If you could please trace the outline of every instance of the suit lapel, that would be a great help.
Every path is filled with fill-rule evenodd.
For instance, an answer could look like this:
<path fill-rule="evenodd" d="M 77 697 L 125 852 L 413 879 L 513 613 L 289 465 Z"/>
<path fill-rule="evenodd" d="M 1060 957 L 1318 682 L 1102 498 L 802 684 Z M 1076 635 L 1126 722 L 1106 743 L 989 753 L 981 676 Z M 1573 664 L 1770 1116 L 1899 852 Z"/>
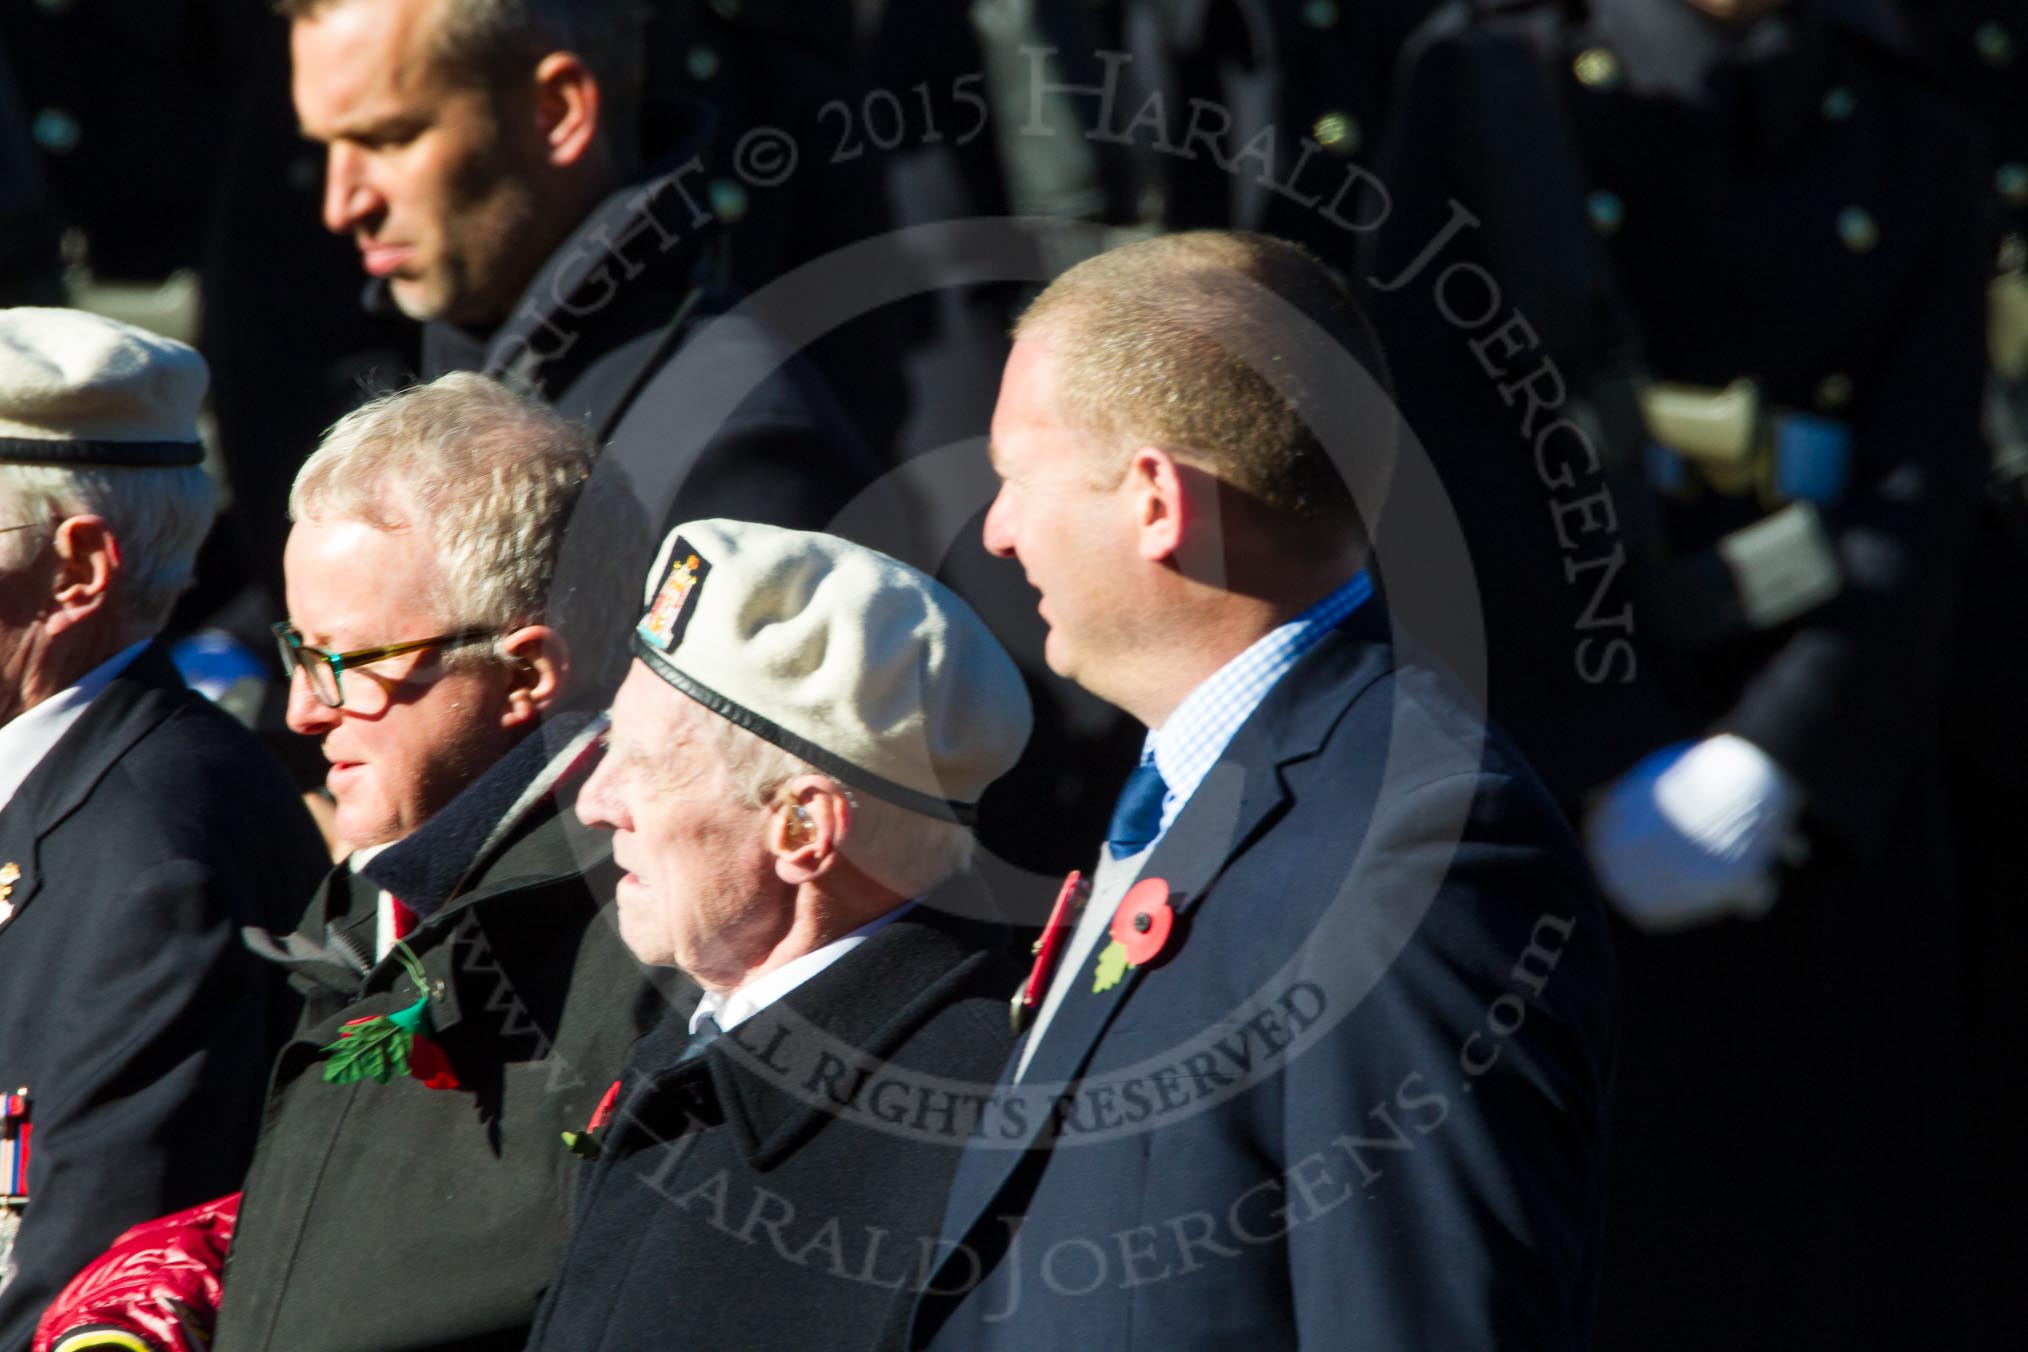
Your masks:
<path fill-rule="evenodd" d="M 1144 864 L 1139 877 L 1166 880 L 1185 944 L 1188 920 L 1218 878 L 1282 813 L 1290 797 L 1281 769 L 1316 754 L 1357 696 L 1391 667 L 1386 612 L 1376 598 L 1318 643 L 1276 687 L 1237 733 Z M 1054 1131 L 1051 1107 L 1082 1076 L 1103 1034 L 1144 982 L 1161 980 L 1160 967 L 1130 968 L 1119 984 L 1105 993 L 1092 992 L 1093 960 L 1088 960 L 1067 992 L 1012 1097 L 1025 1100 L 1024 1130 L 1005 1146 L 968 1148 L 960 1164 L 946 1211 L 945 1236 L 961 1239 L 975 1231 L 1031 1149 L 1046 1148 Z"/>
<path fill-rule="evenodd" d="M 946 1235 L 963 1236 L 978 1224 L 1030 1150 L 1047 1146 L 1054 1133 L 1052 1108 L 1083 1071 L 1104 1032 L 1148 972 L 1130 967 L 1119 985 L 1104 993 L 1092 992 L 1094 958 L 1077 971 L 1021 1082 L 1009 1094 L 1023 1103 L 1019 1133 L 1004 1146 L 968 1149 L 961 1160 L 946 1210 Z M 1243 845 L 1280 807 L 1285 798 L 1272 762 L 1243 763 L 1228 757 L 1215 766 L 1147 860 L 1139 877 L 1161 877 L 1171 885 L 1171 904 L 1181 921 Z M 1018 1047 L 1007 1072 L 1018 1063 Z"/>
<path fill-rule="evenodd" d="M 839 1112 L 822 1094 L 792 1094 L 787 1087 L 809 1084 L 820 1038 L 858 1055 L 858 1064 L 878 1073 L 891 1055 L 994 961 L 990 953 L 956 951 L 940 936 L 925 944 L 924 927 L 910 924 L 912 917 L 899 920 L 867 941 L 866 948 L 892 935 L 886 954 L 865 953 L 885 965 L 877 981 L 868 982 L 850 953 L 809 985 L 829 977 L 824 989 L 796 992 L 737 1027 L 707 1054 L 727 1121 L 750 1167 L 763 1172 L 781 1164 Z"/>
<path fill-rule="evenodd" d="M 160 644 L 150 644 L 97 696 L 25 780 L 0 816 L 0 866 L 12 863 L 20 874 L 9 887 L 10 920 L 42 891 L 43 876 L 39 852 L 40 840 L 79 807 L 106 773 L 137 742 L 176 711 L 186 690 Z"/>
<path fill-rule="evenodd" d="M 1137 880 L 1161 879 L 1169 886 L 1170 904 L 1182 923 L 1221 871 L 1286 800 L 1272 761 L 1226 758 L 1215 766 L 1143 865 Z M 1119 984 L 1104 992 L 1093 991 L 1095 961 L 1107 942 L 1104 938 L 1081 970 L 1070 975 L 1071 983 L 1030 1064 L 1023 1083 L 1039 1086 L 1069 1082 L 1082 1072 L 1099 1038 L 1148 971 L 1130 966 Z"/>

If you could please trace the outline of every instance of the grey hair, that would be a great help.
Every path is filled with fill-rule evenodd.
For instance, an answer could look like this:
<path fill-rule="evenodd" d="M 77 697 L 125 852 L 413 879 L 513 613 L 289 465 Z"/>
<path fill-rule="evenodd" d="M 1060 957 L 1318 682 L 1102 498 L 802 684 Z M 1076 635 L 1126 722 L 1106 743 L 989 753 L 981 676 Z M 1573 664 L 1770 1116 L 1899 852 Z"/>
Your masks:
<path fill-rule="evenodd" d="M 975 842 L 972 832 L 959 823 L 932 817 L 839 784 L 853 804 L 852 823 L 842 849 L 855 867 L 900 897 L 918 897 L 971 865 Z M 732 721 L 716 717 L 711 720 L 726 791 L 747 807 L 767 807 L 786 782 L 801 775 L 831 776 Z"/>
<path fill-rule="evenodd" d="M 576 55 L 597 80 L 606 106 L 602 119 L 619 145 L 630 145 L 643 91 L 646 7 L 642 0 L 442 0 L 441 18 L 433 35 L 434 52 L 447 71 L 495 92 L 514 87 L 551 51 L 568 51 Z M 292 22 L 311 20 L 322 11 L 351 0 L 276 0 L 274 10 Z"/>
<path fill-rule="evenodd" d="M 0 503 L 6 504 L 7 526 L 45 517 L 53 528 L 62 518 L 92 514 L 106 520 L 120 549 L 121 567 L 113 611 L 124 642 L 132 642 L 158 632 L 165 625 L 176 602 L 192 581 L 196 556 L 219 508 L 219 491 L 210 474 L 201 466 L 166 468 L 85 467 L 27 464 L 0 464 Z M 0 537 L 0 563 L 16 568 L 47 540 L 33 531 L 16 531 Z"/>
<path fill-rule="evenodd" d="M 594 473 L 598 449 L 587 429 L 489 377 L 457 371 L 437 380 L 376 398 L 336 423 L 296 476 L 289 502 L 291 520 L 355 519 L 381 531 L 427 531 L 438 565 L 438 606 L 446 624 L 509 630 L 536 622 L 555 626 L 569 643 L 577 673 L 597 692 L 611 691 L 629 660 L 624 638 L 638 611 L 638 581 L 652 546 L 645 514 L 619 476 Z M 569 594 L 556 590 L 566 540 L 573 528 L 586 534 L 589 546 L 573 551 Z M 470 648 L 447 653 L 447 662 L 469 661 Z"/>

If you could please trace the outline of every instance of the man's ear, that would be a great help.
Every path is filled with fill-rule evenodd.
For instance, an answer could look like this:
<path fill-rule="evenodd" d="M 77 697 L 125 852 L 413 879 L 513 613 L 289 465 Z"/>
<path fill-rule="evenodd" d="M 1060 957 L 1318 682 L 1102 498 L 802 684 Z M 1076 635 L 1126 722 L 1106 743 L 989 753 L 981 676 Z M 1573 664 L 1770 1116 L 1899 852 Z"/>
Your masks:
<path fill-rule="evenodd" d="M 1144 445 L 1130 457 L 1127 481 L 1134 510 L 1138 549 L 1144 559 L 1169 565 L 1190 578 L 1216 586 L 1226 586 L 1227 560 L 1220 482 L 1213 472 L 1180 460 L 1162 448 Z"/>
<path fill-rule="evenodd" d="M 602 91 L 594 75 L 575 54 L 563 50 L 546 55 L 535 70 L 534 84 L 537 125 L 550 163 L 559 168 L 580 164 L 591 151 L 600 130 L 604 113 Z"/>
<path fill-rule="evenodd" d="M 52 636 L 112 606 L 112 586 L 122 568 L 119 544 L 107 522 L 97 516 L 82 515 L 67 518 L 57 527 L 53 540 L 53 551 L 57 562 L 51 590 L 48 631 Z"/>
<path fill-rule="evenodd" d="M 803 775 L 789 781 L 778 794 L 768 827 L 770 851 L 774 854 L 777 877 L 793 887 L 822 877 L 841 862 L 843 843 L 851 828 L 852 804 L 840 786 L 820 775 Z"/>
<path fill-rule="evenodd" d="M 1158 447 L 1145 445 L 1131 454 L 1125 484 L 1133 514 L 1137 548 L 1142 558 L 1155 562 L 1171 560 L 1182 547 L 1191 524 L 1188 519 L 1190 510 L 1180 469 L 1172 455 Z"/>
<path fill-rule="evenodd" d="M 529 625 L 510 632 L 500 641 L 507 663 L 506 710 L 502 716 L 503 727 L 521 727 L 542 717 L 560 701 L 570 685 L 572 663 L 568 644 L 558 631 L 547 625 Z"/>

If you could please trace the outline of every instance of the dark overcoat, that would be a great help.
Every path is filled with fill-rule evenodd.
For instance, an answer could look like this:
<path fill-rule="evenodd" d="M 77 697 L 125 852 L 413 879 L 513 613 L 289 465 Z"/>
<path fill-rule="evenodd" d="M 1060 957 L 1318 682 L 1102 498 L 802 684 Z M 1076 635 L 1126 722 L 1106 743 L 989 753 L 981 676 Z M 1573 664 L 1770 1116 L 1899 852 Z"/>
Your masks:
<path fill-rule="evenodd" d="M 477 370 L 528 387 L 562 413 L 589 426 L 608 447 L 600 474 L 624 472 L 656 522 L 727 516 L 794 528 L 855 533 L 838 515 L 879 476 L 880 466 L 847 422 L 817 373 L 771 327 L 747 315 L 725 313 L 736 304 L 719 237 L 692 165 L 686 162 L 617 191 L 599 205 L 546 261 L 505 321 L 483 334 L 436 322 L 424 327 L 424 378 L 459 369 Z"/>
<path fill-rule="evenodd" d="M 899 1348 L 926 1263 L 933 1258 L 949 1180 L 1012 1039 L 1006 1005 L 1018 974 L 1006 953 L 1004 928 L 954 918 L 931 901 L 900 915 L 820 974 L 686 1061 L 688 1018 L 675 1010 L 636 1047 L 589 1179 L 564 1265 L 529 1346 L 542 1349 Z"/>
<path fill-rule="evenodd" d="M 276 1062 L 258 1149 L 246 1180 L 214 1346 L 221 1352 L 519 1348 L 568 1232 L 577 1167 L 560 1134 L 583 1124 L 661 1002 L 602 910 L 614 881 L 605 841 L 567 818 L 584 745 L 570 741 L 551 758 L 540 734 L 531 737 L 403 843 L 374 860 L 370 877 L 335 871 L 292 934 L 262 945 L 289 966 L 307 1001 L 301 1022 Z M 381 885 L 426 915 L 406 941 L 426 973 L 430 1023 L 458 1084 L 436 1088 L 411 1075 L 341 1085 L 324 1081 L 324 1051 L 348 1021 L 401 1010 L 420 994 L 395 957 L 370 964 Z"/>
<path fill-rule="evenodd" d="M 279 975 L 241 947 L 241 926 L 286 924 L 329 861 L 320 837 L 275 759 L 236 722 L 184 686 L 162 648 L 150 646 L 103 690 L 0 811 L 0 864 L 19 874 L 6 888 L 13 917 L 0 924 L 0 1082 L 29 1093 L 32 1128 L 28 1204 L 18 1239 L 19 1270 L 0 1293 L 0 1349 L 26 1349 L 43 1306 L 126 1227 L 233 1190 L 252 1153 L 269 1059 L 293 1018 L 296 1002 Z"/>

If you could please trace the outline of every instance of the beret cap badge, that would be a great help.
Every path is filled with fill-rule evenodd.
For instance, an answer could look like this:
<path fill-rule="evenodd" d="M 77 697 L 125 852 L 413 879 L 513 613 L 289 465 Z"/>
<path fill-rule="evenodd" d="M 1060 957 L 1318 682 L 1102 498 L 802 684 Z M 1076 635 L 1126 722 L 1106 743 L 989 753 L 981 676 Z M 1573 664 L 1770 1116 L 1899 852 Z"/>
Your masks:
<path fill-rule="evenodd" d="M 638 627 L 643 639 L 664 653 L 672 652 L 681 641 L 684 630 L 695 607 L 699 591 L 712 566 L 687 541 L 679 537 L 669 552 L 669 563 L 651 604 Z"/>

